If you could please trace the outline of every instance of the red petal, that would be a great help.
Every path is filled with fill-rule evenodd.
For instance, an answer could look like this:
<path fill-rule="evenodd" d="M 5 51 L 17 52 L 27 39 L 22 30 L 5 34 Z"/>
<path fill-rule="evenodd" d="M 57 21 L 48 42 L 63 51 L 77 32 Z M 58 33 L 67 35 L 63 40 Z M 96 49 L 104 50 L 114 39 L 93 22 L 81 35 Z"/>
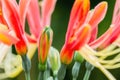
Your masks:
<path fill-rule="evenodd" d="M 70 18 L 68 26 L 68 28 L 66 36 L 66 40 L 70 38 L 69 37 L 73 34 L 73 30 L 76 29 L 78 29 L 84 22 L 90 7 L 90 3 L 89 0 L 75 0 L 74 4 L 72 8 L 71 15 L 70 13 Z M 79 26 L 75 26 L 78 25 L 79 24 Z"/>
<path fill-rule="evenodd" d="M 16 2 L 14 1 L 16 0 L 1 0 L 2 7 L 3 15 L 8 25 L 9 28 L 10 26 L 10 30 L 12 28 L 15 32 L 18 38 L 19 37 L 20 39 L 21 35 L 22 33 L 23 35 L 23 31 L 21 23 L 19 17 L 18 10 L 18 6 Z"/>

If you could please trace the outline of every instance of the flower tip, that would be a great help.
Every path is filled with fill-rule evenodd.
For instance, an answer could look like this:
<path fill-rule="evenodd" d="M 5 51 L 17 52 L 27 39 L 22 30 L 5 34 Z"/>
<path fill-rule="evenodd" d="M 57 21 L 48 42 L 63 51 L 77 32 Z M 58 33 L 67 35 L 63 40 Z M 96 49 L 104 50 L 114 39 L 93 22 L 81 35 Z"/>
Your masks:
<path fill-rule="evenodd" d="M 106 1 L 102 1 L 104 2 L 101 2 L 101 8 L 105 8 L 106 7 L 107 9 L 108 3 Z"/>

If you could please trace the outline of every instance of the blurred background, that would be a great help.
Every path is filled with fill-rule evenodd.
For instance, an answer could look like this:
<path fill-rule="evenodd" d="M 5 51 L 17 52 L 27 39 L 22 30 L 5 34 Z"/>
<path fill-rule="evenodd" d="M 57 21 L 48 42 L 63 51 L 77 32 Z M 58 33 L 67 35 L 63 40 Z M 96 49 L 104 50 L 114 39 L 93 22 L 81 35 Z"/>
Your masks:
<path fill-rule="evenodd" d="M 57 2 L 55 10 L 52 16 L 51 25 L 52 28 L 54 32 L 53 44 L 51 45 L 53 46 L 59 50 L 60 51 L 64 43 L 65 35 L 69 19 L 70 11 L 72 7 L 74 0 L 57 0 Z M 103 0 L 108 2 L 108 9 L 107 14 L 105 18 L 99 25 L 99 32 L 98 37 L 103 33 L 104 33 L 109 26 L 111 22 L 113 10 L 114 5 L 115 1 L 116 0 Z M 38 64 L 37 66 L 38 61 L 36 60 L 38 60 L 37 55 L 37 50 L 36 53 L 33 58 L 32 61 L 31 77 L 31 80 L 37 80 L 38 72 Z M 89 80 L 108 80 L 101 71 L 98 70 L 100 69 L 94 68 L 94 70 L 92 72 Z M 79 73 L 79 77 L 78 80 L 82 80 L 85 72 L 85 64 L 83 63 L 81 67 L 81 69 Z M 114 70 L 110 70 L 110 72 L 118 79 L 116 80 L 120 80 L 120 69 L 116 69 Z M 70 72 L 71 74 L 72 63 L 67 69 L 67 74 L 65 78 L 65 80 L 72 80 L 71 76 Z M 104 1 L 102 0 L 90 0 L 91 2 L 91 9 L 95 7 L 99 2 Z M 6 79 L 9 80 L 25 80 L 24 77 L 24 73 L 23 71 L 20 75 L 13 79 Z"/>

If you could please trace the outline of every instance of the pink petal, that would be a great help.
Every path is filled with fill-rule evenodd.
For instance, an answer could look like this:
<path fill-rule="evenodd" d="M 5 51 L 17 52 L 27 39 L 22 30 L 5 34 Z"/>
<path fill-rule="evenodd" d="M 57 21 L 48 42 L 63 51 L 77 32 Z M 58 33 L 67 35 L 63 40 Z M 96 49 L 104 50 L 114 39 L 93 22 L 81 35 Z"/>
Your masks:
<path fill-rule="evenodd" d="M 28 8 L 29 5 L 31 0 L 20 0 L 19 3 L 19 9 L 20 19 L 24 30 L 25 21 L 26 15 Z"/>
<path fill-rule="evenodd" d="M 98 31 L 98 26 L 96 27 L 93 29 L 92 29 L 91 33 L 91 37 L 88 43 L 90 43 L 94 41 L 97 37 Z"/>
<path fill-rule="evenodd" d="M 115 6 L 114 9 L 113 18 L 112 23 L 115 23 L 115 21 L 117 17 L 120 12 L 120 0 L 116 0 Z"/>
<path fill-rule="evenodd" d="M 54 10 L 55 6 L 57 0 L 43 0 L 42 4 L 41 8 L 42 6 L 42 26 L 46 27 L 44 26 L 49 25 L 50 25 L 51 16 Z"/>
<path fill-rule="evenodd" d="M 18 8 L 17 3 L 13 0 L 1 0 L 2 7 L 3 15 L 7 23 L 9 28 L 14 30 L 15 32 L 17 37 L 21 37 L 21 34 L 23 34 L 23 31 L 22 26 L 20 22 L 20 19 L 18 13 Z"/>
<path fill-rule="evenodd" d="M 89 44 L 91 47 L 95 49 L 96 48 L 105 43 L 109 38 L 112 33 L 113 27 L 110 27 L 104 34 L 94 41 Z"/>
<path fill-rule="evenodd" d="M 39 35 L 41 32 L 43 28 L 43 26 L 41 26 L 41 22 L 40 17 L 41 19 L 40 14 L 38 2 L 38 0 L 31 0 L 29 7 L 27 11 L 27 17 L 28 23 L 30 27 L 30 31 L 37 39 L 39 36 Z"/>

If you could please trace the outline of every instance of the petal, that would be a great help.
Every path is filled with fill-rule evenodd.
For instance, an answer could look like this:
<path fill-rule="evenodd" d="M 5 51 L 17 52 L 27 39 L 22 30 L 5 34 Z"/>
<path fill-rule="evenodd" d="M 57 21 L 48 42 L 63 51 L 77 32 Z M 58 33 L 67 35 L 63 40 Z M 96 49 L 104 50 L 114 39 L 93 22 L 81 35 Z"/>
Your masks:
<path fill-rule="evenodd" d="M 66 36 L 66 40 L 70 37 L 73 32 L 74 29 L 77 29 L 84 23 L 86 17 L 90 7 L 90 1 L 88 0 L 75 0 L 74 4 L 71 11 L 70 18 L 68 26 L 68 28 Z M 79 24 L 80 26 L 75 26 Z"/>
<path fill-rule="evenodd" d="M 1 42 L 8 45 L 16 44 L 19 40 L 18 38 L 13 36 L 8 33 L 10 32 L 5 31 L 7 32 L 3 31 L 0 30 L 0 42 Z"/>
<path fill-rule="evenodd" d="M 107 11 L 107 2 L 103 1 L 104 2 L 99 3 L 95 8 L 92 13 L 91 20 L 90 18 L 89 24 L 92 26 L 90 27 L 94 27 L 93 28 L 101 22 L 105 16 L 105 15 Z"/>
<path fill-rule="evenodd" d="M 19 9 L 20 19 L 24 30 L 24 28 L 25 20 L 27 11 L 31 0 L 20 0 L 19 3 Z"/>
<path fill-rule="evenodd" d="M 52 43 L 53 33 L 51 28 L 49 27 L 45 27 L 45 28 L 42 34 L 39 39 L 39 42 L 38 47 L 39 45 L 38 50 L 38 58 L 40 63 L 42 64 L 46 63 L 47 58 L 50 47 Z"/>
<path fill-rule="evenodd" d="M 21 33 L 22 35 L 23 33 L 22 25 L 21 25 L 18 13 L 18 6 L 16 2 L 14 1 L 16 0 L 1 0 L 2 7 L 3 15 L 7 23 L 9 28 L 14 30 L 17 36 L 17 37 L 21 37 Z"/>
<path fill-rule="evenodd" d="M 89 41 L 90 37 L 91 33 L 90 35 L 91 27 L 89 24 L 86 24 L 82 26 L 74 35 L 74 36 L 69 39 L 68 45 L 72 46 L 71 47 L 71 49 L 76 50 L 80 49 L 81 47 Z"/>
<path fill-rule="evenodd" d="M 113 28 L 114 27 L 110 27 L 104 34 L 94 41 L 89 44 L 91 47 L 95 49 L 96 48 L 105 43 L 109 38 L 112 32 Z"/>
<path fill-rule="evenodd" d="M 49 25 L 50 27 L 50 22 L 52 13 L 53 13 L 55 6 L 57 0 L 43 0 L 41 7 L 42 7 L 42 26 L 43 26 Z"/>
<path fill-rule="evenodd" d="M 40 18 L 40 13 L 39 9 L 38 0 L 31 0 L 29 7 L 27 11 L 27 20 L 29 25 L 30 31 L 36 38 L 38 38 L 40 33 L 41 33 L 41 32 L 43 28 L 43 26 L 41 26 L 41 18 L 40 20 L 41 16 Z"/>
<path fill-rule="evenodd" d="M 71 63 L 73 58 L 74 53 L 75 52 L 68 47 L 69 46 L 64 45 L 60 53 L 60 59 L 63 64 L 67 64 L 67 65 Z"/>
<path fill-rule="evenodd" d="M 114 24 L 117 17 L 120 12 L 120 0 L 114 0 L 116 1 L 115 4 L 114 10 L 112 23 Z"/>
<path fill-rule="evenodd" d="M 91 33 L 91 37 L 88 43 L 90 43 L 94 41 L 97 37 L 98 31 L 98 26 L 96 27 L 93 29 L 92 29 Z"/>

